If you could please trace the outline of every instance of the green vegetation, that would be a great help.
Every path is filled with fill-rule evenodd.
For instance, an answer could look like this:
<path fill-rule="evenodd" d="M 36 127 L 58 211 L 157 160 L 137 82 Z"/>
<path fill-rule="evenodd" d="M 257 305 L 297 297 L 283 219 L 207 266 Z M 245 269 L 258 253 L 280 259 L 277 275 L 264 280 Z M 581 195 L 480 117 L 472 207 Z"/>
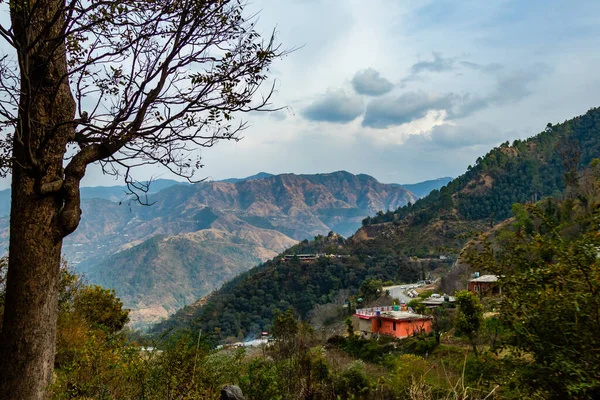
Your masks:
<path fill-rule="evenodd" d="M 482 385 L 477 375 L 461 382 L 460 372 L 464 355 L 459 351 L 452 361 L 442 365 L 437 353 L 437 346 L 431 337 L 421 336 L 402 342 L 393 339 L 365 340 L 353 335 L 347 338 L 335 337 L 325 343 L 317 339 L 311 326 L 298 320 L 291 310 L 277 314 L 272 324 L 274 341 L 271 345 L 260 348 L 214 350 L 210 336 L 183 331 L 157 342 L 131 341 L 132 334 L 121 329 L 127 312 L 111 291 L 88 285 L 64 267 L 61 271 L 59 313 L 55 378 L 50 390 L 50 397 L 55 400 L 87 398 L 108 399 L 220 399 L 220 389 L 227 384 L 239 385 L 248 400 L 313 398 L 325 400 L 387 398 L 420 398 L 416 393 L 431 393 L 430 398 L 459 398 L 459 390 L 468 390 L 472 399 L 483 398 L 489 385 Z M 432 373 L 434 367 L 446 368 L 446 377 L 440 380 L 440 374 Z M 448 348 L 439 353 L 447 360 Z M 427 361 L 419 355 L 431 354 Z M 154 346 L 142 348 L 139 343 Z M 466 389 L 467 384 L 476 389 Z"/>
<path fill-rule="evenodd" d="M 456 298 L 458 305 L 458 311 L 456 319 L 456 334 L 467 337 L 472 346 L 474 354 L 477 355 L 478 353 L 476 340 L 483 324 L 483 313 L 484 309 L 476 295 L 466 290 L 457 293 Z"/>
<path fill-rule="evenodd" d="M 600 394 L 600 337 L 600 262 L 598 250 L 600 246 L 600 172 L 597 161 L 593 161 L 591 169 L 574 181 L 567 189 L 568 196 L 563 202 L 548 198 L 536 204 L 515 206 L 515 221 L 510 228 L 502 231 L 486 242 L 483 251 L 472 252 L 470 259 L 475 266 L 501 275 L 503 297 L 499 307 L 499 320 L 510 334 L 503 346 L 513 354 L 524 354 L 525 358 L 515 356 L 514 367 L 520 372 L 518 381 L 531 395 L 546 398 L 598 398 Z"/>
<path fill-rule="evenodd" d="M 380 241 L 367 243 L 356 246 L 331 233 L 328 237 L 318 236 L 312 241 L 304 241 L 288 250 L 285 254 L 321 253 L 345 255 L 337 258 L 321 257 L 311 264 L 294 259 L 287 261 L 280 257 L 265 263 L 229 281 L 220 289 L 210 295 L 207 303 L 199 308 L 189 307 L 185 308 L 166 321 L 154 327 L 155 334 L 192 325 L 194 332 L 199 330 L 215 336 L 215 340 L 237 340 L 268 329 L 276 314 L 291 308 L 304 320 L 316 306 L 336 302 L 342 289 L 348 291 L 348 295 L 357 295 L 360 289 L 369 299 L 381 292 L 381 281 L 389 279 L 400 282 L 416 282 L 422 275 L 421 266 L 396 253 L 396 249 Z M 375 284 L 363 286 L 365 281 Z"/>

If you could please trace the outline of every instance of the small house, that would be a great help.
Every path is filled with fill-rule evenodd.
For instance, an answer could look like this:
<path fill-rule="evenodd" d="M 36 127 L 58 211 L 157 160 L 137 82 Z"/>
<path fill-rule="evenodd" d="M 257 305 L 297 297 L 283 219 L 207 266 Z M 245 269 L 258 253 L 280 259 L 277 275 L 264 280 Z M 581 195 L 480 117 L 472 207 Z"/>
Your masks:
<path fill-rule="evenodd" d="M 498 276 L 494 275 L 483 275 L 473 279 L 469 281 L 468 288 L 469 291 L 480 296 L 481 297 L 497 295 L 501 294 L 501 288 L 498 284 Z"/>
<path fill-rule="evenodd" d="M 358 319 L 361 335 L 368 338 L 378 335 L 383 335 L 392 336 L 398 338 L 406 338 L 423 332 L 427 333 L 432 331 L 432 317 L 419 314 L 409 311 L 402 311 L 396 306 L 387 306 L 383 307 L 366 309 L 357 309 L 354 317 Z"/>

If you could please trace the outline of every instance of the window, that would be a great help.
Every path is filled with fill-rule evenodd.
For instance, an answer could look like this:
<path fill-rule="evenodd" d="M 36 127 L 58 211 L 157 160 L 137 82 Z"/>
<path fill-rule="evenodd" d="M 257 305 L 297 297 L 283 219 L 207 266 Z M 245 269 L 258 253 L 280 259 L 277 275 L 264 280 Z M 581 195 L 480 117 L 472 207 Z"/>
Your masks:
<path fill-rule="evenodd" d="M 396 331 L 396 323 L 394 320 L 393 325 L 393 331 Z"/>

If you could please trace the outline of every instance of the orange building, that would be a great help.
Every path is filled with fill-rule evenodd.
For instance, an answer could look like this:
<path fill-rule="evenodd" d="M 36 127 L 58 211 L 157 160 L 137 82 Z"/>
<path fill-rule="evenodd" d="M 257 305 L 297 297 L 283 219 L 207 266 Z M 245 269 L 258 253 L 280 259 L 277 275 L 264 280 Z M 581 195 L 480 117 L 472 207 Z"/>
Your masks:
<path fill-rule="evenodd" d="M 375 335 L 383 335 L 392 336 L 398 338 L 406 338 L 423 332 L 428 333 L 432 331 L 432 318 L 429 316 L 418 314 L 408 311 L 391 310 L 387 307 L 381 307 L 385 310 L 371 309 L 367 309 L 357 310 L 355 317 L 359 322 L 359 330 L 364 337 L 371 337 Z"/>

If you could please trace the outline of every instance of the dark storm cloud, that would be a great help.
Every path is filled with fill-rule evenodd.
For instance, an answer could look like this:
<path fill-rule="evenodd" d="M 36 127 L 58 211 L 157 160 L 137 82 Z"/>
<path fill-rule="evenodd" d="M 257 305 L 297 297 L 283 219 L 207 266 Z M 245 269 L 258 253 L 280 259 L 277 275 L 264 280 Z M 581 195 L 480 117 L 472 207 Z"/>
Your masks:
<path fill-rule="evenodd" d="M 393 84 L 389 81 L 381 76 L 379 72 L 371 68 L 357 72 L 352 80 L 352 84 L 356 92 L 360 94 L 374 96 L 379 96 L 389 92 L 393 88 Z"/>
<path fill-rule="evenodd" d="M 453 105 L 454 95 L 435 96 L 420 91 L 405 93 L 397 97 L 387 97 L 372 100 L 368 105 L 362 124 L 363 126 L 381 129 L 391 126 L 404 124 L 424 117 L 429 110 L 449 110 Z"/>
<path fill-rule="evenodd" d="M 364 108 L 363 103 L 361 98 L 344 90 L 333 90 L 328 92 L 303 110 L 301 113 L 306 119 L 314 121 L 337 123 L 348 123 L 360 116 L 363 112 Z"/>

